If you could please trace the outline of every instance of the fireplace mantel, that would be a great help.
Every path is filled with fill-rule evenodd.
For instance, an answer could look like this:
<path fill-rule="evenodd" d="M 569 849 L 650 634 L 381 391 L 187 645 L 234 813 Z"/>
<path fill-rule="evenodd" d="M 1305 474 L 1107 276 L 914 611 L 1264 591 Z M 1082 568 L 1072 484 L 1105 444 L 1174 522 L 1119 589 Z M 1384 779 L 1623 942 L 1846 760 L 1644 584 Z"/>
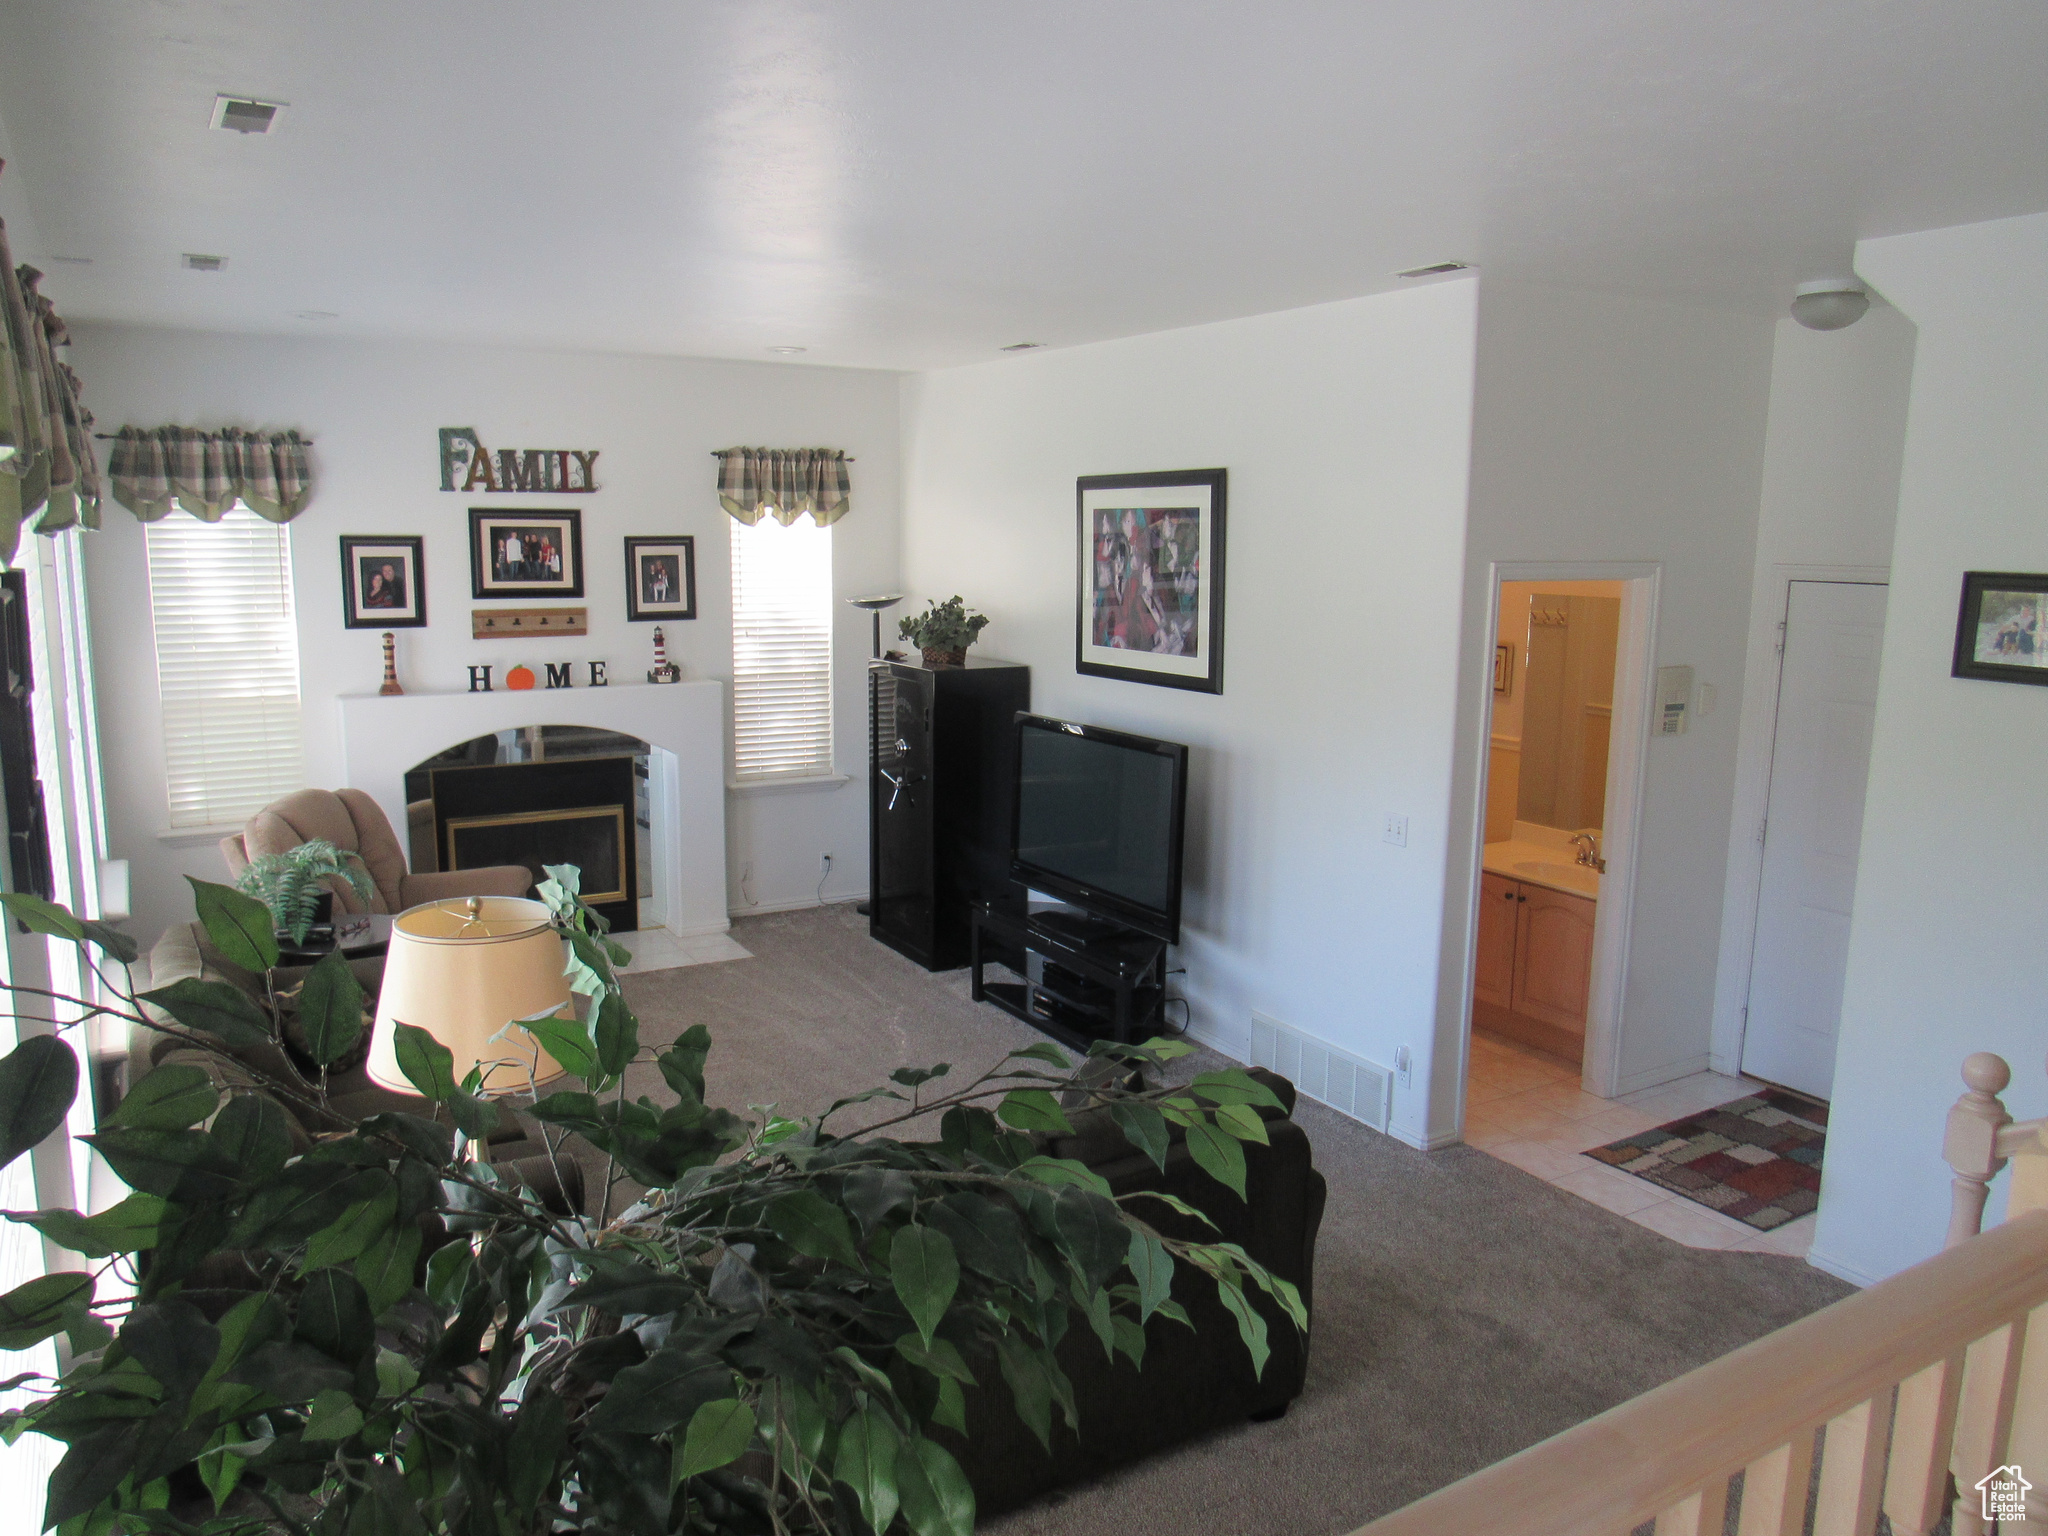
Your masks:
<path fill-rule="evenodd" d="M 649 742 L 655 898 L 663 924 L 677 934 L 718 932 L 729 927 L 725 867 L 724 684 L 710 679 L 664 685 L 616 683 L 607 687 L 343 696 L 339 700 L 346 782 L 374 796 L 401 837 L 407 824 L 403 774 L 434 754 L 479 736 L 541 724 L 579 726 L 633 735 Z"/>

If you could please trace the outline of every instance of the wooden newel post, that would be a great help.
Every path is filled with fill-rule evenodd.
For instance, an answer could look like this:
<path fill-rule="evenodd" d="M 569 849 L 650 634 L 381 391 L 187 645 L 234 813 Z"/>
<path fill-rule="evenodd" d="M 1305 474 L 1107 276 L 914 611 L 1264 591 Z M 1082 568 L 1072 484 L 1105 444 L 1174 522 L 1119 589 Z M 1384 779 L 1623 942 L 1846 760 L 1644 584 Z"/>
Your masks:
<path fill-rule="evenodd" d="M 1999 1133 L 2012 1120 L 1998 1096 L 2011 1082 L 2011 1067 L 1994 1052 L 1975 1052 L 1964 1060 L 1961 1074 L 1969 1090 L 1953 1106 L 1948 1117 L 1942 1155 L 1956 1175 L 1952 1184 L 1952 1215 L 1944 1247 L 1953 1248 L 1979 1234 L 1988 1194 L 1988 1182 L 2006 1166 L 2007 1159 L 1999 1154 Z"/>

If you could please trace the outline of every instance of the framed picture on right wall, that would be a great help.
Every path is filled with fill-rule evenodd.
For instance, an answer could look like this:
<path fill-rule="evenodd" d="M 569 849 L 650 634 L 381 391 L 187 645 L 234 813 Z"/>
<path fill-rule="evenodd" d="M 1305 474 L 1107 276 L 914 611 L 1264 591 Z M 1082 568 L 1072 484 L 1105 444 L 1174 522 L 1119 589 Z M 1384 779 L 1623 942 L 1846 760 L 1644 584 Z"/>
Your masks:
<path fill-rule="evenodd" d="M 1220 694 L 1223 690 L 1224 540 L 1227 471 L 1221 468 L 1078 477 L 1077 486 L 1079 528 L 1076 661 L 1079 674 Z"/>
<path fill-rule="evenodd" d="M 1965 572 L 1963 583 L 1952 671 L 1954 677 L 2048 686 L 2048 573 Z"/>

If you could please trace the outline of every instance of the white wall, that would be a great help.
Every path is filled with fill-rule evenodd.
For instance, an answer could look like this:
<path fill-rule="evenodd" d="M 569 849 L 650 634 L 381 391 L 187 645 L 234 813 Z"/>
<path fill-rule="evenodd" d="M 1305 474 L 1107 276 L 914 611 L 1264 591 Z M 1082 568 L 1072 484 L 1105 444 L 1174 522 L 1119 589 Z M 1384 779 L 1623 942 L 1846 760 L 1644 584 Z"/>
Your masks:
<path fill-rule="evenodd" d="M 1960 584 L 1966 569 L 2048 573 L 2048 214 L 1861 242 L 1856 267 L 1918 326 L 1892 564 L 1892 577 L 1829 1142 L 1814 1259 L 1855 1280 L 1882 1277 L 1938 1250 L 1946 1226 L 1949 1174 L 1939 1155 L 1945 1111 L 1960 1092 L 1959 1062 L 1976 1049 L 2000 1052 L 2016 1071 L 2007 1104 L 2019 1119 L 2048 1113 L 2042 1054 L 2048 1043 L 2048 956 L 2039 870 L 2048 835 L 2042 764 L 2048 761 L 2048 689 L 1951 678 L 1949 674 Z"/>
<path fill-rule="evenodd" d="M 401 681 L 412 690 L 464 689 L 470 662 L 493 662 L 498 678 L 514 660 L 607 659 L 614 679 L 637 678 L 650 665 L 652 625 L 624 622 L 623 535 L 692 533 L 697 540 L 698 620 L 663 625 L 673 656 L 691 676 L 730 677 L 729 519 L 716 504 L 713 449 L 744 443 L 841 446 L 855 456 L 852 509 L 834 528 L 835 584 L 841 597 L 888 586 L 898 578 L 897 376 L 881 372 L 427 344 L 309 340 L 80 325 L 72 359 L 102 430 L 164 424 L 296 427 L 315 439 L 316 495 L 292 526 L 309 782 L 340 783 L 338 695 L 373 690 L 381 674 L 378 631 L 343 629 L 338 542 L 340 533 L 425 534 L 429 628 L 397 631 Z M 110 500 L 104 531 L 85 540 L 113 855 L 134 861 L 136 932 L 145 940 L 191 911 L 181 876 L 225 877 L 217 849 L 161 842 L 167 816 L 142 527 Z M 755 905 L 813 901 L 821 851 L 836 855 L 827 899 L 865 891 L 866 615 L 840 604 L 836 626 L 836 753 L 851 782 L 832 790 L 728 802 L 729 882 L 739 911 L 741 876 Z M 523 658 L 505 643 L 471 640 L 467 507 L 516 504 L 583 508 L 590 635 Z M 579 497 L 496 497 L 439 492 L 438 428 L 473 425 L 490 447 L 595 446 L 600 491 Z"/>
<path fill-rule="evenodd" d="M 1911 320 L 1880 300 L 1862 320 L 1842 331 L 1814 332 L 1785 317 L 1776 328 L 1738 753 L 1735 808 L 1730 825 L 1721 953 L 1716 990 L 1713 1065 L 1720 1072 L 1738 1071 L 1763 852 L 1756 835 L 1766 809 L 1780 662 L 1778 643 L 1789 578 L 1883 574 L 1890 564 L 1915 336 Z"/>
<path fill-rule="evenodd" d="M 1196 1033 L 1243 1057 L 1255 1008 L 1382 1064 L 1408 1044 L 1422 1085 L 1435 1010 L 1467 471 L 1475 285 L 1468 281 L 916 376 L 904 382 L 905 572 L 913 603 L 958 592 L 992 618 L 979 649 L 1030 664 L 1036 710 L 1186 742 L 1193 748 L 1181 984 Z M 1220 697 L 1075 675 L 1076 476 L 1216 466 L 1228 468 L 1226 682 Z M 1394 1130 L 1413 1140 L 1423 1135 L 1422 1095 L 1396 1091 Z M 1381 841 L 1387 811 L 1410 818 L 1406 848 Z"/>
<path fill-rule="evenodd" d="M 1692 664 L 1699 681 L 1720 686 L 1721 706 L 1682 737 L 1649 742 L 1623 1014 L 1620 1067 L 1624 1092 L 1699 1070 L 1707 1057 L 1743 655 L 1770 367 L 1771 323 L 1754 315 L 1486 281 L 1479 310 L 1470 527 L 1462 569 L 1463 609 L 1454 782 L 1436 1059 L 1456 1064 L 1466 1028 L 1486 711 L 1491 694 L 1492 566 L 1498 562 L 1573 562 L 1592 578 L 1603 561 L 1662 564 L 1655 665 Z M 1441 1139 L 1457 1123 L 1458 1072 L 1444 1069 L 1432 1089 L 1432 1133 Z M 1608 828 L 1610 851 L 1622 832 Z"/>

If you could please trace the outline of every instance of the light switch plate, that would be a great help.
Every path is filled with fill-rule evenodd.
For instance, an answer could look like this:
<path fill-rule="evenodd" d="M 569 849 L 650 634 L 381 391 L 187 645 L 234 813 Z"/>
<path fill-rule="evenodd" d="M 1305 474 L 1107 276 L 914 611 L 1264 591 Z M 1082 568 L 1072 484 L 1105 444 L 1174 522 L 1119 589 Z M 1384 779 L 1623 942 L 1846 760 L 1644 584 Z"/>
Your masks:
<path fill-rule="evenodd" d="M 1405 847 L 1408 840 L 1408 820 L 1406 816 L 1398 813 L 1386 813 L 1383 834 L 1383 841 L 1391 845 Z"/>

